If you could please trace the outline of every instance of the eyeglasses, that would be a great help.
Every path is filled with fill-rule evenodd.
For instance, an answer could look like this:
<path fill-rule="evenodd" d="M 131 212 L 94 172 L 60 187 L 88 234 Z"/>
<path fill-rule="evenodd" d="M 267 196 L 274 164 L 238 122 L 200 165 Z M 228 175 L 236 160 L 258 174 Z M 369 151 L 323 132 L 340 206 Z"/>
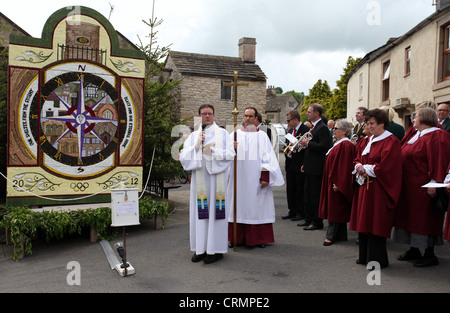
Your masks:
<path fill-rule="evenodd" d="M 446 112 L 450 110 L 447 109 L 440 109 L 436 111 L 440 112 Z"/>
<path fill-rule="evenodd" d="M 333 130 L 343 130 L 341 128 L 335 127 L 334 126 Z"/>
<path fill-rule="evenodd" d="M 287 123 L 288 123 L 293 119 L 287 119 Z"/>
<path fill-rule="evenodd" d="M 255 116 L 253 115 L 244 115 L 245 118 L 252 118 Z"/>
<path fill-rule="evenodd" d="M 203 113 L 202 111 L 201 115 L 204 116 L 212 116 L 215 114 L 213 113 Z"/>

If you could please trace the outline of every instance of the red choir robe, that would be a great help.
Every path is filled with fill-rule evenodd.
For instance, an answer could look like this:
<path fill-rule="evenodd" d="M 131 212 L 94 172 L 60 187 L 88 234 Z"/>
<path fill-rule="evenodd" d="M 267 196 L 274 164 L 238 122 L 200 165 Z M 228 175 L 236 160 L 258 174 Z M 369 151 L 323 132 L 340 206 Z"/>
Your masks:
<path fill-rule="evenodd" d="M 319 217 L 327 220 L 332 223 L 347 223 L 350 219 L 351 210 L 354 186 L 353 185 L 353 177 L 352 172 L 354 167 L 353 162 L 355 158 L 355 145 L 348 140 L 345 140 L 331 148 L 326 157 L 323 176 L 319 209 Z M 333 184 L 339 189 L 336 193 L 333 189 Z"/>
<path fill-rule="evenodd" d="M 357 220 L 356 216 L 357 216 L 358 193 L 359 186 L 356 182 L 353 183 L 354 187 L 354 190 L 352 202 L 352 206 L 351 213 L 350 222 L 353 220 Z M 354 166 L 355 164 L 356 156 L 361 155 L 370 138 L 370 136 L 366 136 L 366 137 L 361 138 L 356 142 L 355 147 L 355 159 L 353 163 Z M 351 226 L 353 224 L 350 224 L 350 228 Z"/>
<path fill-rule="evenodd" d="M 406 143 L 402 148 L 403 173 L 402 186 L 402 192 L 396 213 L 394 226 L 412 233 L 429 236 L 442 236 L 442 232 L 445 212 L 439 212 L 433 208 L 431 198 L 427 193 L 427 188 L 420 187 L 433 180 L 442 183 L 446 175 L 446 170 L 450 160 L 450 136 L 446 131 L 436 130 L 420 137 L 412 144 Z"/>
<path fill-rule="evenodd" d="M 410 125 L 401 141 L 401 144 L 402 146 L 408 142 L 414 136 L 417 131 L 413 126 L 414 125 Z"/>
<path fill-rule="evenodd" d="M 374 235 L 389 238 L 391 235 L 394 219 L 394 211 L 400 197 L 402 177 L 401 150 L 401 145 L 399 140 L 395 136 L 391 135 L 382 140 L 372 143 L 370 154 L 362 155 L 362 152 L 369 142 L 369 137 L 365 138 L 359 147 L 357 155 L 355 159 L 355 164 L 374 165 L 374 170 L 376 178 L 370 177 L 368 184 L 361 185 L 357 184 L 355 194 L 349 228 L 359 233 L 370 233 Z"/>

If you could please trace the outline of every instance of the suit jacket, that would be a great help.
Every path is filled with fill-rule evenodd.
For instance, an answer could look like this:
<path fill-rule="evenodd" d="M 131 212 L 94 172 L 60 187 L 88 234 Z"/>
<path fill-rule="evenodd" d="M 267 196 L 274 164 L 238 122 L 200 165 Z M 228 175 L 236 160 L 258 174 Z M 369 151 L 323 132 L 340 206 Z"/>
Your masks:
<path fill-rule="evenodd" d="M 321 120 L 314 126 L 312 132 L 313 137 L 308 144 L 305 150 L 304 160 L 303 164 L 305 174 L 314 175 L 322 175 L 323 173 L 324 166 L 326 154 L 331 147 L 331 141 L 328 128 L 326 124 Z"/>
<path fill-rule="evenodd" d="M 354 128 L 353 131 L 353 135 L 356 135 L 354 134 L 358 135 L 358 139 L 364 137 L 366 136 L 363 133 L 363 126 L 362 128 L 361 126 L 359 131 L 356 130 L 358 130 L 358 126 L 359 124 L 357 123 Z M 365 122 L 362 123 L 365 124 Z"/>
<path fill-rule="evenodd" d="M 448 132 L 450 132 L 450 118 L 448 117 L 447 117 L 442 124 L 443 129 L 447 131 Z"/>
<path fill-rule="evenodd" d="M 286 171 L 292 171 L 297 173 L 301 173 L 301 166 L 303 165 L 303 161 L 305 152 L 305 149 L 302 149 L 300 152 L 292 153 L 290 158 L 286 154 L 285 156 L 286 158 L 285 163 L 286 167 Z M 310 128 L 302 123 L 299 128 L 297 133 L 296 136 L 305 134 L 306 132 L 310 131 Z M 292 128 L 288 130 L 288 133 L 292 134 L 293 132 L 293 128 Z"/>

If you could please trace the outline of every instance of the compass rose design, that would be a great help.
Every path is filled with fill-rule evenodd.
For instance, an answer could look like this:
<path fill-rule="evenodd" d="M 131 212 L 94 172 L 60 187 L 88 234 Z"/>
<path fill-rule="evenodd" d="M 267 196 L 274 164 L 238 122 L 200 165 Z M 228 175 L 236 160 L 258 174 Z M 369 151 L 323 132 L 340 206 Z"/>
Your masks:
<path fill-rule="evenodd" d="M 78 140 L 78 156 L 79 164 L 82 164 L 82 157 L 85 134 L 90 133 L 94 135 L 99 140 L 105 144 L 107 144 L 94 129 L 97 123 L 114 122 L 114 120 L 101 118 L 96 116 L 94 111 L 96 107 L 106 99 L 108 95 L 104 96 L 101 100 L 97 101 L 94 105 L 90 107 L 85 104 L 84 89 L 84 78 L 82 75 L 79 82 L 78 95 L 78 104 L 75 106 L 71 106 L 63 99 L 58 95 L 56 95 L 60 101 L 66 108 L 68 110 L 66 116 L 50 117 L 46 119 L 65 122 L 67 126 L 67 130 L 54 142 L 57 143 L 71 132 L 77 134 Z"/>
<path fill-rule="evenodd" d="M 119 123 L 121 111 L 120 106 L 120 97 L 117 85 L 118 79 L 100 68 L 96 71 L 77 72 L 73 71 L 51 76 L 41 87 L 41 104 L 39 109 L 31 112 L 30 116 L 39 116 L 39 132 L 33 132 L 33 136 L 39 144 L 39 153 L 43 168 L 57 175 L 74 177 L 81 179 L 86 176 L 90 177 L 113 169 L 118 163 L 117 155 L 121 141 L 119 133 L 120 127 Z M 58 69 L 52 68 L 53 73 L 58 72 L 65 65 L 60 65 Z M 38 108 L 37 104 L 32 108 Z"/>

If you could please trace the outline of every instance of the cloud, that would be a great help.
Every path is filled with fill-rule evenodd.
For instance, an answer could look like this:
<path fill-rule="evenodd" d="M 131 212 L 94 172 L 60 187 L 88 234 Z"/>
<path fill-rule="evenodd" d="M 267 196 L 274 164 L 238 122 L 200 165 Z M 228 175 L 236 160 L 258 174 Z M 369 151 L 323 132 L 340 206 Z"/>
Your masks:
<path fill-rule="evenodd" d="M 391 37 L 401 36 L 434 12 L 435 8 L 431 4 L 431 0 L 313 0 L 281 0 L 277 1 L 261 0 L 155 0 L 155 16 L 165 21 L 158 28 L 158 45 L 165 46 L 172 44 L 171 49 L 180 51 L 215 55 L 238 56 L 238 40 L 243 37 L 254 37 L 257 41 L 257 62 L 268 77 L 268 84 L 282 87 L 285 91 L 292 90 L 307 92 L 318 79 L 327 80 L 332 88 L 340 77 L 348 56 L 361 57 L 384 44 Z M 4 1 L 1 11 L 35 37 L 40 37 L 46 19 L 55 11 L 65 6 L 82 5 L 93 8 L 108 18 L 110 13 L 110 2 L 114 7 L 110 21 L 114 27 L 133 42 L 138 44 L 138 34 L 145 45 L 150 29 L 141 20 L 148 21 L 152 15 L 153 0 L 104 0 L 100 1 L 84 0 L 61 0 L 57 1 L 41 0 L 37 10 L 23 10 L 23 7 L 35 5 L 35 1 L 24 0 L 20 2 L 14 1 Z"/>
<path fill-rule="evenodd" d="M 364 56 L 364 52 L 360 50 L 349 51 L 349 50 L 337 50 L 332 52 L 320 51 L 306 51 L 295 54 L 289 53 L 271 53 L 265 54 L 260 58 L 258 62 L 268 78 L 268 85 L 274 85 L 282 88 L 284 92 L 293 90 L 307 94 L 316 82 L 320 79 L 327 82 L 332 89 L 336 87 L 336 81 L 339 80 L 347 61 L 348 57 L 351 56 L 355 58 Z M 283 81 L 283 85 L 278 84 Z"/>

